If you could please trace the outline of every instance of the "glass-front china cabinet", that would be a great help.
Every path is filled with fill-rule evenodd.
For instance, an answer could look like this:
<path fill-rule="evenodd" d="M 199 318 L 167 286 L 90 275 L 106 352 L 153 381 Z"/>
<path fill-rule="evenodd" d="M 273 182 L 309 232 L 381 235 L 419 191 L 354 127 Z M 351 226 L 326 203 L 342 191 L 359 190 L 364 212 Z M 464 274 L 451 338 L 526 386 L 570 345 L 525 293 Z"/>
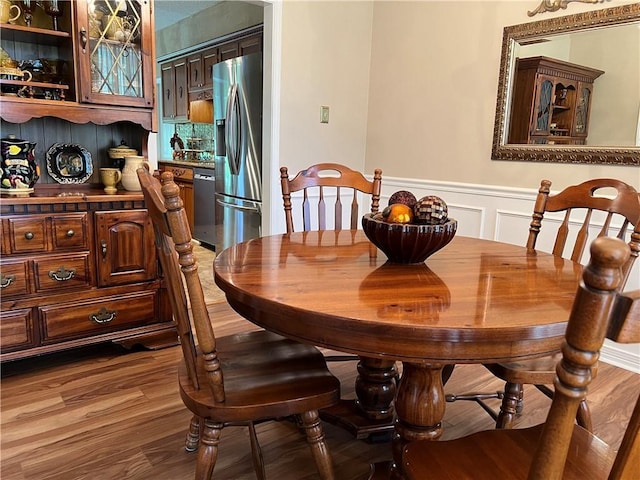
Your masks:
<path fill-rule="evenodd" d="M 2 46 L 0 72 L 2 119 L 14 123 L 25 122 L 32 118 L 51 116 L 78 123 L 110 124 L 124 118 L 150 131 L 157 131 L 157 120 L 154 114 L 154 88 L 153 27 L 152 2 L 147 0 L 14 1 L 23 13 L 14 23 L 1 24 L 0 31 Z M 114 107 L 105 110 L 99 106 Z M 123 109 L 130 109 L 125 115 Z"/>

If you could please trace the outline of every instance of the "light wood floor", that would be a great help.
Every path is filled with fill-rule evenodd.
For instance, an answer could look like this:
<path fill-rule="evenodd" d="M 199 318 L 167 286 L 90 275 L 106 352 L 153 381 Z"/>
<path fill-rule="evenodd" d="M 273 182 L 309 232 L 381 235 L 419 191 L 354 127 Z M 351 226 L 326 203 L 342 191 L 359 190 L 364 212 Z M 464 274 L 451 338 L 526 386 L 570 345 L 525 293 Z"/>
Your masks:
<path fill-rule="evenodd" d="M 183 444 L 190 416 L 182 404 L 177 390 L 176 367 L 181 355 L 177 347 L 154 351 L 125 352 L 112 345 L 5 364 L 2 368 L 1 401 L 1 479 L 6 480 L 106 480 L 110 479 L 145 480 L 150 479 L 173 480 L 193 478 L 195 456 L 184 451 Z M 618 444 L 620 432 L 625 426 L 640 388 L 639 375 L 602 364 L 591 397 L 595 431 L 606 441 Z M 262 424 L 257 428 L 267 467 L 267 478 L 281 480 L 297 480 L 318 478 L 303 438 L 291 423 L 284 421 Z M 326 423 L 325 430 L 339 479 L 366 479 L 369 463 L 390 458 L 389 443 L 373 444 L 353 439 L 347 432 Z M 255 479 L 251 466 L 248 434 L 243 428 L 230 428 L 224 431 L 214 478 L 221 480 Z M 447 405 L 444 439 L 492 427 L 491 419 L 474 403 L 459 402 Z M 501 388 L 501 383 L 493 379 L 482 366 L 457 366 L 446 388 L 446 392 L 493 391 Z M 209 308 L 215 313 L 217 333 L 223 335 L 256 327 L 230 313 L 224 303 Z M 534 389 L 528 389 L 524 416 L 520 418 L 519 427 L 543 421 L 549 401 Z M 344 397 L 353 398 L 355 362 L 331 363 L 331 368 L 342 380 Z"/>

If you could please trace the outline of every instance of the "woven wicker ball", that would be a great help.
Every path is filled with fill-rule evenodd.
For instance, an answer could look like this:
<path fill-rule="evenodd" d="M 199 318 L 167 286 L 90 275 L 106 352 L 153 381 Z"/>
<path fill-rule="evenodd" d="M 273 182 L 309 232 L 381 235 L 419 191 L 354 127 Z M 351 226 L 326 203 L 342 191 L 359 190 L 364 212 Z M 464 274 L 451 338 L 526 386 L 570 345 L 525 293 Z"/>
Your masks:
<path fill-rule="evenodd" d="M 447 221 L 448 217 L 448 208 L 446 203 L 438 196 L 429 195 L 418 200 L 414 207 L 414 219 L 415 223 L 424 224 L 441 224 Z"/>
<path fill-rule="evenodd" d="M 395 192 L 390 196 L 389 200 L 388 205 L 391 205 L 397 203 L 401 203 L 413 208 L 417 202 L 417 200 L 414 194 L 408 191 L 404 190 L 400 190 Z"/>

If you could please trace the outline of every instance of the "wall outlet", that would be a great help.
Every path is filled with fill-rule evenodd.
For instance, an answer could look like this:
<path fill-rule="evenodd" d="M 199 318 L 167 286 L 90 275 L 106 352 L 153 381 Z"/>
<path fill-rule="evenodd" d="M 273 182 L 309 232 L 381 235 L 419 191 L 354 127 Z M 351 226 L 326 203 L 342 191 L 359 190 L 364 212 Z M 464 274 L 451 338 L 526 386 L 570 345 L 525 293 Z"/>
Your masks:
<path fill-rule="evenodd" d="M 329 122 L 329 107 L 327 106 L 321 106 L 321 113 L 320 122 L 323 123 L 328 124 Z"/>

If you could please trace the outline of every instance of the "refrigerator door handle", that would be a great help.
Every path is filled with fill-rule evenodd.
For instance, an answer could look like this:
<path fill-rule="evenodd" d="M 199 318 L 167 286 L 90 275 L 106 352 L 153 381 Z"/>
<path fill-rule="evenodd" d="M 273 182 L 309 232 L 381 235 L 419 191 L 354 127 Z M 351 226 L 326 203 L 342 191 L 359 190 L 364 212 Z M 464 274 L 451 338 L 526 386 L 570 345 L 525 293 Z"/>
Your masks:
<path fill-rule="evenodd" d="M 261 213 L 260 203 L 253 206 L 245 206 L 227 202 L 216 198 L 216 203 L 224 207 L 241 211 Z"/>
<path fill-rule="evenodd" d="M 238 175 L 240 167 L 240 155 L 239 150 L 241 146 L 240 137 L 241 132 L 240 127 L 240 104 L 237 84 L 233 84 L 230 88 L 227 104 L 226 121 L 226 134 L 227 158 L 230 170 L 233 175 Z"/>

